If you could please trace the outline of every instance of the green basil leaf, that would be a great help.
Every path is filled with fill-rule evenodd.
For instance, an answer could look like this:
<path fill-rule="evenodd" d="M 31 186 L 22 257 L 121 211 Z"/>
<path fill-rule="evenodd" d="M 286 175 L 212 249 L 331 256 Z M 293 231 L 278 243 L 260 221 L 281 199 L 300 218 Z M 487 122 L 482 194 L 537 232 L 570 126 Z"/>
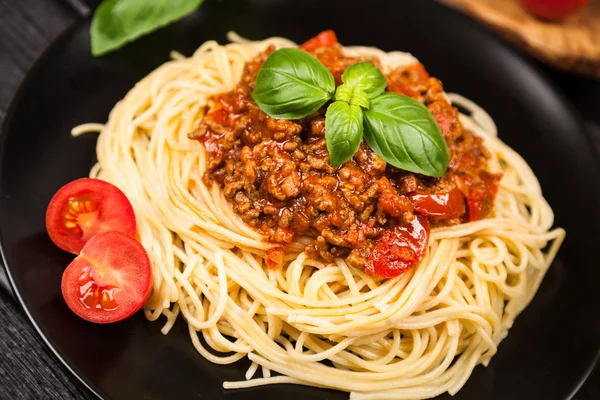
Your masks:
<path fill-rule="evenodd" d="M 383 93 L 386 87 L 387 83 L 385 76 L 381 72 L 374 64 L 367 62 L 360 62 L 351 65 L 345 70 L 341 78 L 343 83 L 351 88 L 355 92 L 362 92 L 370 99 L 372 99 Z M 352 104 L 352 100 L 348 102 Z"/>
<path fill-rule="evenodd" d="M 433 116 L 423 104 L 409 97 L 390 93 L 385 93 L 371 101 L 371 109 L 364 113 L 365 121 L 365 140 L 373 150 L 377 154 L 388 163 L 398 168 L 433 177 L 441 177 L 446 171 L 449 159 L 448 150 L 440 129 Z"/>
<path fill-rule="evenodd" d="M 349 104 L 356 105 L 366 109 L 370 109 L 370 102 L 369 98 L 365 92 L 359 89 L 354 89 L 350 86 L 346 84 L 343 84 L 337 87 L 336 92 L 334 98 L 337 101 L 343 101 Z"/>
<path fill-rule="evenodd" d="M 173 22 L 192 12 L 201 4 L 203 0 L 104 0 L 95 11 L 90 30 L 91 40 L 91 51 L 94 56 L 98 56 L 114 50 L 121 47 L 128 42 L 132 41 L 141 36 Z"/>
<path fill-rule="evenodd" d="M 328 101 L 332 98 L 335 90 L 335 82 L 331 73 L 318 59 L 304 51 L 293 48 L 286 48 L 274 51 L 266 60 L 257 76 L 255 88 L 252 93 L 253 98 L 262 111 L 273 117 L 281 119 L 299 119 L 314 113 Z"/>
<path fill-rule="evenodd" d="M 325 123 L 325 133 L 327 148 L 329 152 L 330 159 L 330 163 L 334 168 L 350 160 L 358 149 L 363 137 L 363 111 L 358 105 L 351 105 L 342 101 L 335 101 L 327 108 Z"/>

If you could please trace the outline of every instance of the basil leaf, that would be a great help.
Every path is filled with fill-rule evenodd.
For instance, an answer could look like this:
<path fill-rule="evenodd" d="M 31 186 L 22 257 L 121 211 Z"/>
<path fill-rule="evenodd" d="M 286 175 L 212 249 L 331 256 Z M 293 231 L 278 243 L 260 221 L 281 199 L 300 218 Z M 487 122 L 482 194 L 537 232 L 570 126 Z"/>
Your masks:
<path fill-rule="evenodd" d="M 335 101 L 327 108 L 325 123 L 325 136 L 330 159 L 330 163 L 334 168 L 350 160 L 358 149 L 363 137 L 363 113 L 361 108 L 356 105 L 351 105 L 342 101 Z"/>
<path fill-rule="evenodd" d="M 335 86 L 334 78 L 327 68 L 316 58 L 306 52 L 293 48 L 286 48 L 274 51 L 266 60 L 257 76 L 255 88 L 252 93 L 253 98 L 261 110 L 272 117 L 283 119 L 299 119 L 314 113 L 329 100 L 333 97 Z"/>
<path fill-rule="evenodd" d="M 90 30 L 91 40 L 91 51 L 94 56 L 98 56 L 114 50 L 121 47 L 128 42 L 132 41 L 141 36 L 173 22 L 192 12 L 201 4 L 203 0 L 104 0 L 97 9 L 94 14 Z"/>
<path fill-rule="evenodd" d="M 366 109 L 370 109 L 370 101 L 368 97 L 365 92 L 359 89 L 354 90 L 354 89 L 346 84 L 343 84 L 339 86 L 338 85 L 334 98 L 337 101 L 343 101 L 349 104 L 356 105 Z"/>
<path fill-rule="evenodd" d="M 386 87 L 387 83 L 385 76 L 381 72 L 374 64 L 367 62 L 360 62 L 351 65 L 345 70 L 341 78 L 343 83 L 351 88 L 355 92 L 362 92 L 370 99 L 372 99 L 383 93 Z M 348 102 L 352 104 L 352 100 Z"/>
<path fill-rule="evenodd" d="M 433 116 L 423 104 L 409 97 L 390 93 L 385 93 L 371 101 L 371 109 L 364 113 L 365 121 L 365 140 L 373 150 L 377 154 L 388 163 L 398 168 L 433 177 L 441 177 L 445 172 L 448 166 L 449 157 L 447 147 L 440 129 Z"/>

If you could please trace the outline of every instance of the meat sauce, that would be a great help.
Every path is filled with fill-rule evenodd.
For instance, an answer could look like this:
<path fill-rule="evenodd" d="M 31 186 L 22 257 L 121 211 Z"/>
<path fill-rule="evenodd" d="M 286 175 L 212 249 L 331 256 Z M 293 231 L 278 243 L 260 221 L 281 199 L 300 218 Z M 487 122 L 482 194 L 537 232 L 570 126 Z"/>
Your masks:
<path fill-rule="evenodd" d="M 245 222 L 263 234 L 266 240 L 279 245 L 269 251 L 267 259 L 270 266 L 279 265 L 283 260 L 286 246 L 296 237 L 307 237 L 312 239 L 306 249 L 311 256 L 329 261 L 342 256 L 352 265 L 375 275 L 387 277 L 395 276 L 418 263 L 424 255 L 428 243 L 430 226 L 452 225 L 484 218 L 490 213 L 501 175 L 488 172 L 487 163 L 490 156 L 481 139 L 462 125 L 457 112 L 445 98 L 441 81 L 430 77 L 422 65 L 417 63 L 396 69 L 387 74 L 388 91 L 409 96 L 425 104 L 437 121 L 448 146 L 450 158 L 448 170 L 442 178 L 432 178 L 398 169 L 386 163 L 363 142 L 353 159 L 336 168 L 330 166 L 325 137 L 325 106 L 313 115 L 300 120 L 280 120 L 269 117 L 255 104 L 251 96 L 257 74 L 266 58 L 274 49 L 270 48 L 246 64 L 241 80 L 233 91 L 214 97 L 210 111 L 190 137 L 202 143 L 210 155 L 205 183 L 219 185 L 233 208 Z M 339 86 L 342 73 L 349 66 L 360 61 L 369 61 L 380 67 L 380 60 L 372 58 L 364 60 L 346 55 L 332 31 L 325 31 L 300 47 L 315 56 L 331 71 Z"/>

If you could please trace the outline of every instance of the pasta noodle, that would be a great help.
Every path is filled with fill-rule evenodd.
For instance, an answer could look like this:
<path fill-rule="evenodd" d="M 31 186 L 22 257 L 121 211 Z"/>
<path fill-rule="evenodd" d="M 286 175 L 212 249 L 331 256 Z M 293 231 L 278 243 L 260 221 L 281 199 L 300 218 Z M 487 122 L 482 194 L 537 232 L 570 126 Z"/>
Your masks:
<path fill-rule="evenodd" d="M 300 238 L 290 246 L 283 269 L 267 269 L 263 258 L 269 245 L 233 212 L 220 189 L 203 184 L 207 155 L 200 143 L 186 136 L 198 126 L 211 96 L 231 90 L 240 78 L 245 63 L 268 46 L 289 47 L 295 44 L 280 37 L 252 43 L 232 34 L 233 43 L 222 46 L 213 41 L 205 42 L 189 59 L 175 52 L 172 59 L 141 80 L 111 111 L 107 124 L 85 124 L 73 129 L 73 135 L 100 131 L 97 146 L 98 163 L 89 175 L 111 182 L 124 191 L 135 209 L 139 237 L 153 265 L 153 292 L 145 306 L 145 316 L 151 321 L 166 317 L 162 332 L 166 335 L 180 315 L 187 322 L 192 342 L 201 355 L 215 364 L 231 364 L 247 356 L 252 362 L 244 381 L 223 383 L 225 388 L 233 389 L 280 383 L 290 383 L 346 390 L 352 399 L 409 399 L 434 397 L 444 392 L 457 393 L 478 364 L 487 365 L 519 313 L 534 296 L 566 233 L 560 228 L 553 229 L 553 212 L 543 197 L 535 175 L 521 157 L 498 139 L 495 125 L 487 113 L 465 98 L 450 93 L 449 99 L 473 114 L 461 117 L 466 126 L 480 135 L 492 154 L 491 170 L 503 172 L 492 218 L 459 225 L 432 229 L 428 252 L 420 265 L 393 279 L 378 278 L 352 267 L 340 258 L 331 263 L 309 258 L 303 251 L 306 243 Z M 384 68 L 416 62 L 412 56 L 398 52 L 386 53 L 371 47 L 346 47 L 348 54 L 379 56 Z"/>

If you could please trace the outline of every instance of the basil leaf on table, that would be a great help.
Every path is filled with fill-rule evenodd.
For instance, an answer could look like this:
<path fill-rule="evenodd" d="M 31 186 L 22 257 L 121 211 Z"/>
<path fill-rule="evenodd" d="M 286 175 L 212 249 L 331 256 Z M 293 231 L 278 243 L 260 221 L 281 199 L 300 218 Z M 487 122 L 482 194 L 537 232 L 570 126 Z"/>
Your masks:
<path fill-rule="evenodd" d="M 374 64 L 367 62 L 360 62 L 351 65 L 345 70 L 341 78 L 343 83 L 354 91 L 362 92 L 370 99 L 372 99 L 383 93 L 386 87 L 387 83 L 385 76 L 381 72 Z M 352 100 L 347 102 L 352 104 Z"/>
<path fill-rule="evenodd" d="M 256 86 L 252 93 L 253 98 L 262 111 L 274 118 L 285 119 L 299 119 L 314 113 L 329 100 L 333 97 L 335 90 L 335 81 L 328 69 L 316 58 L 306 52 L 293 48 L 285 48 L 273 52 L 267 59 L 257 75 Z"/>
<path fill-rule="evenodd" d="M 204 0 L 104 0 L 95 11 L 90 30 L 91 40 L 91 51 L 94 56 L 101 55 L 119 48 L 141 36 L 173 22 L 194 11 Z"/>
<path fill-rule="evenodd" d="M 398 168 L 433 177 L 441 177 L 446 171 L 449 159 L 448 150 L 440 129 L 433 116 L 423 104 L 409 97 L 390 93 L 385 93 L 372 100 L 370 110 L 364 112 L 365 126 L 364 136 L 366 141 L 373 151 L 388 163 Z"/>
<path fill-rule="evenodd" d="M 325 133 L 327 148 L 329 153 L 331 166 L 336 167 L 350 160 L 358 149 L 363 137 L 363 111 L 358 105 L 351 105 L 342 101 L 335 101 L 327 108 L 325 123 Z"/>

